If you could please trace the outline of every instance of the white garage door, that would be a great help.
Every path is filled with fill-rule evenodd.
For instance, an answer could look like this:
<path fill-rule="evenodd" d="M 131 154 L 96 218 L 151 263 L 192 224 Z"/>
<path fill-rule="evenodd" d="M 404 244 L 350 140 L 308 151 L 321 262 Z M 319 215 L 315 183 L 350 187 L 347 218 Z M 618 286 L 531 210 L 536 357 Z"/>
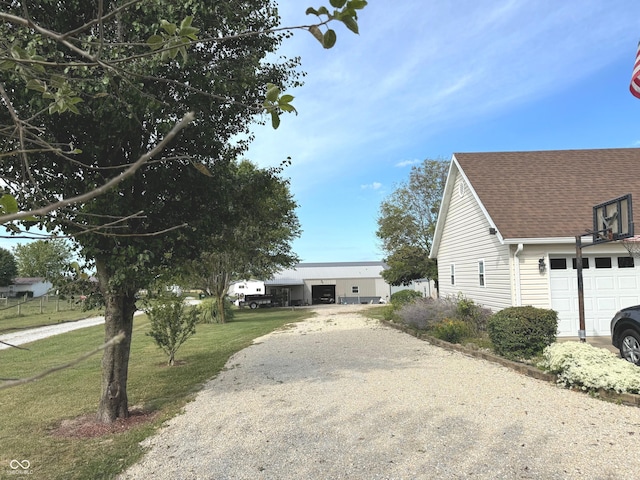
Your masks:
<path fill-rule="evenodd" d="M 610 335 L 610 321 L 617 310 L 628 306 L 640 304 L 640 261 L 630 257 L 614 256 L 594 256 L 584 255 L 583 260 L 583 276 L 586 335 L 591 336 Z M 575 267 L 575 257 L 550 255 L 550 276 L 551 306 L 559 315 L 559 336 L 578 336 L 579 318 L 577 284 L 577 275 Z"/>

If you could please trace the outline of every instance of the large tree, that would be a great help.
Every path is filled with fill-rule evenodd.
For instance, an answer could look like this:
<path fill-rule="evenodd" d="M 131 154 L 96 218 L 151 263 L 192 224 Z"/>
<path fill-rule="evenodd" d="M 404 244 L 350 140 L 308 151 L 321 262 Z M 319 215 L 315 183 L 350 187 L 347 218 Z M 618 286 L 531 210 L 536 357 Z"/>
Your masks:
<path fill-rule="evenodd" d="M 17 275 L 18 271 L 16 261 L 13 255 L 10 251 L 0 247 L 0 287 L 4 287 L 12 284 L 14 279 Z"/>
<path fill-rule="evenodd" d="M 1 45 L 20 60 L 1 64 L 0 93 L 8 108 L 0 113 L 1 125 L 19 125 L 18 134 L 2 136 L 2 151 L 20 153 L 6 158 L 3 173 L 18 203 L 38 214 L 61 198 L 84 200 L 63 203 L 44 223 L 76 237 L 83 257 L 94 262 L 100 287 L 105 300 L 105 335 L 108 340 L 124 331 L 124 340 L 105 349 L 102 366 L 102 391 L 97 417 L 106 423 L 128 415 L 127 375 L 136 291 L 147 285 L 159 270 L 182 263 L 198 253 L 204 241 L 238 219 L 228 215 L 229 159 L 237 157 L 246 147 L 246 141 L 229 142 L 245 133 L 255 114 L 267 110 L 276 126 L 279 111 L 290 111 L 289 98 L 272 85 L 296 86 L 295 61 L 271 63 L 264 59 L 279 46 L 283 33 L 274 33 L 279 21 L 273 1 L 249 0 L 176 2 L 168 0 L 131 1 L 41 0 L 32 2 L 10 2 L 3 8 L 0 41 L 23 45 L 19 48 Z M 333 0 L 347 24 L 366 2 Z M 91 198 L 81 197 L 86 192 L 103 185 L 134 164 L 137 169 L 118 179 L 116 187 Z M 317 26 L 312 31 L 328 48 L 336 38 Z M 194 121 L 176 137 L 172 129 L 183 117 Z M 163 53 L 152 56 L 138 51 L 149 45 Z M 17 209 L 4 202 L 3 214 Z M 160 144 L 164 149 L 162 158 L 154 147 Z M 55 115 L 41 115 L 47 109 Z"/>
<path fill-rule="evenodd" d="M 189 263 L 188 272 L 192 282 L 215 297 L 219 306 L 222 306 L 232 280 L 254 278 L 269 278 L 278 270 L 291 266 L 298 262 L 298 258 L 292 249 L 292 241 L 300 235 L 300 226 L 295 211 L 297 205 L 290 192 L 288 181 L 280 177 L 283 168 L 261 169 L 246 160 L 238 165 L 234 173 L 233 200 L 229 203 L 238 222 L 229 223 L 210 239 L 211 243 L 198 259 Z M 224 324 L 224 308 L 220 308 L 221 320 Z"/>
<path fill-rule="evenodd" d="M 72 250 L 68 242 L 62 239 L 39 240 L 14 247 L 14 255 L 16 259 L 19 275 L 25 277 L 43 277 L 50 281 L 57 279 L 69 270 L 70 265 L 72 258 Z"/>
<path fill-rule="evenodd" d="M 381 203 L 376 234 L 381 241 L 386 256 L 385 260 L 390 268 L 382 273 L 386 281 L 393 285 L 408 285 L 414 280 L 422 278 L 437 279 L 437 269 L 433 260 L 428 259 L 449 164 L 445 161 L 428 159 L 411 169 L 408 180 L 398 185 L 392 194 Z"/>

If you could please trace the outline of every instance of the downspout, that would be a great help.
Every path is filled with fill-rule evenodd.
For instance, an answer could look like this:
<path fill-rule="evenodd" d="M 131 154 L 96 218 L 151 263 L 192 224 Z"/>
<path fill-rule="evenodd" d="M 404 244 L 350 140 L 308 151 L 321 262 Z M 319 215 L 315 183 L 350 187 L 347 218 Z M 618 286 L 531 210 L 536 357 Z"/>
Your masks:
<path fill-rule="evenodd" d="M 520 260 L 519 255 L 522 251 L 524 247 L 523 243 L 519 243 L 516 250 L 514 254 L 514 259 L 515 281 L 515 296 L 516 306 L 522 306 L 521 288 L 520 265 Z"/>

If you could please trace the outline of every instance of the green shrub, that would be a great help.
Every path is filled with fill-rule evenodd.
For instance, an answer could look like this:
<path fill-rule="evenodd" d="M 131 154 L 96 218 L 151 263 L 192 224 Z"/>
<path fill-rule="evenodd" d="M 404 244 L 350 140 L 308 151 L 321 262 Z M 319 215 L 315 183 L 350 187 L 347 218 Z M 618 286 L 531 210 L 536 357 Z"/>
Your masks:
<path fill-rule="evenodd" d="M 456 308 L 456 318 L 469 324 L 473 329 L 475 334 L 480 334 L 487 331 L 487 323 L 492 314 L 491 310 L 483 307 L 477 304 L 472 300 L 460 295 L 451 299 L 455 302 Z"/>
<path fill-rule="evenodd" d="M 147 335 L 151 336 L 157 344 L 169 357 L 168 364 L 173 365 L 176 352 L 183 343 L 195 333 L 195 328 L 198 318 L 198 313 L 196 309 L 185 305 L 183 300 L 175 295 L 170 297 L 161 297 L 154 301 L 149 303 L 145 310 L 150 320 L 151 326 L 151 330 Z"/>
<path fill-rule="evenodd" d="M 496 353 L 508 359 L 517 360 L 522 358 L 527 359 L 541 354 L 545 347 L 555 342 L 558 322 L 557 312 L 547 309 L 541 309 L 530 306 L 524 307 L 509 307 L 498 312 L 491 317 L 488 322 L 488 333 Z"/>
<path fill-rule="evenodd" d="M 201 315 L 201 319 L 202 323 L 224 323 L 233 319 L 234 315 L 234 310 L 231 301 L 227 298 L 225 298 L 223 304 L 224 312 L 221 312 L 219 303 L 215 297 L 207 297 L 198 306 L 198 310 Z"/>
<path fill-rule="evenodd" d="M 382 318 L 387 321 L 395 321 L 397 317 L 396 312 L 393 306 L 394 305 L 389 304 L 382 307 Z"/>
<path fill-rule="evenodd" d="M 405 305 L 413 303 L 417 299 L 422 297 L 422 293 L 414 290 L 401 290 L 391 295 L 391 303 L 396 309 L 400 308 Z"/>
<path fill-rule="evenodd" d="M 446 319 L 433 325 L 433 326 L 429 331 L 430 334 L 439 339 L 452 343 L 461 343 L 462 340 L 470 337 L 474 333 L 471 327 L 466 321 L 455 319 Z"/>

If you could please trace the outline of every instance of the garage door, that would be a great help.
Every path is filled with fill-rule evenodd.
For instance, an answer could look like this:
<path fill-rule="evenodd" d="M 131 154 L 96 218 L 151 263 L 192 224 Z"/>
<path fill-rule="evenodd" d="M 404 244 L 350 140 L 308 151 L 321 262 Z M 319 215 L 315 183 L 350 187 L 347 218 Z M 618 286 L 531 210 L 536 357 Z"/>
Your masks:
<path fill-rule="evenodd" d="M 583 260 L 583 275 L 586 335 L 591 336 L 610 335 L 610 320 L 617 310 L 632 305 L 640 304 L 640 267 L 639 262 L 630 257 L 608 256 L 592 256 L 584 255 Z M 550 256 L 550 276 L 551 306 L 559 315 L 559 336 L 578 336 L 579 318 L 576 265 L 575 257 Z"/>
<path fill-rule="evenodd" d="M 625 307 L 640 304 L 640 266 L 635 266 L 633 258 L 613 256 L 609 257 L 585 255 L 583 260 L 584 300 L 585 324 L 587 336 L 610 335 L 609 324 L 615 312 Z M 576 336 L 580 327 L 578 307 L 578 286 L 575 257 L 562 257 L 550 256 L 549 263 L 551 294 L 551 307 L 559 313 L 559 336 Z"/>

